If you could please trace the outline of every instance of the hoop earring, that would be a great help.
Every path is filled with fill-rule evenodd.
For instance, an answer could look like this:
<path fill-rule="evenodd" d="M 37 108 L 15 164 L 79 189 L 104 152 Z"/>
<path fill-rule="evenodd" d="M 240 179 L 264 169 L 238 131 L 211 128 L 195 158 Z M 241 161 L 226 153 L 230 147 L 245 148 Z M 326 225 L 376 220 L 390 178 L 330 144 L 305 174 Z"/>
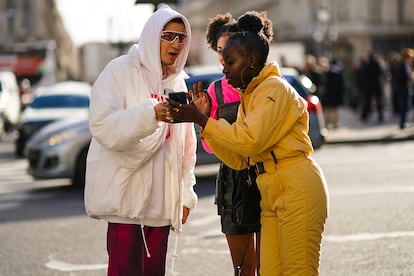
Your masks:
<path fill-rule="evenodd" d="M 254 69 L 256 69 L 252 64 L 251 66 L 243 68 L 241 71 L 240 79 L 241 79 L 242 84 L 242 88 L 246 88 L 247 86 L 247 85 L 243 79 L 243 76 L 246 69 L 256 70 Z"/>
<path fill-rule="evenodd" d="M 247 87 L 247 84 L 244 82 L 243 77 L 244 73 L 247 68 L 248 68 L 250 67 L 246 67 L 242 69 L 240 74 L 240 78 L 242 85 L 241 89 L 242 88 L 243 89 Z"/>

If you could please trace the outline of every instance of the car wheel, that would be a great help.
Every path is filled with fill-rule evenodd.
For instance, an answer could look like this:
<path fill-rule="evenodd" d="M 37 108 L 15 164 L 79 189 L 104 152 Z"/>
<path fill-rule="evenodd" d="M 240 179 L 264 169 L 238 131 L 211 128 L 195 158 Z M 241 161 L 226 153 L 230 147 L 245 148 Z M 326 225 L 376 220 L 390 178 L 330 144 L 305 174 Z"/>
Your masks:
<path fill-rule="evenodd" d="M 75 169 L 74 176 L 72 180 L 72 185 L 76 187 L 83 187 L 85 183 L 86 162 L 87 152 L 88 152 L 88 148 L 86 148 L 80 153 L 77 160 Z"/>

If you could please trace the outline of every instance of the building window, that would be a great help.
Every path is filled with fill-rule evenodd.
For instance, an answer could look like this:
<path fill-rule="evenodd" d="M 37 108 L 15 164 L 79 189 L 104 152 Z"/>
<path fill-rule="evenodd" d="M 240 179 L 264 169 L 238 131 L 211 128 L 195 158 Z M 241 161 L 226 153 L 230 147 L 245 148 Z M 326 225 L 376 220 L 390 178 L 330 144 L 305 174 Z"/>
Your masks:
<path fill-rule="evenodd" d="M 14 1 L 12 0 L 7 0 L 6 3 L 6 9 L 14 9 L 15 8 Z"/>
<path fill-rule="evenodd" d="M 397 17 L 398 22 L 400 25 L 405 23 L 404 8 L 405 4 L 405 0 L 397 0 Z"/>
<path fill-rule="evenodd" d="M 15 5 L 13 0 L 7 0 L 6 3 L 6 11 L 7 29 L 7 33 L 11 35 L 12 34 L 14 34 L 15 30 L 15 15 L 16 17 L 15 10 Z"/>
<path fill-rule="evenodd" d="M 309 4 L 310 6 L 310 10 L 309 8 L 311 20 L 314 25 L 316 25 L 318 21 L 318 17 L 319 5 L 319 0 L 311 0 Z"/>
<path fill-rule="evenodd" d="M 382 0 L 370 0 L 368 1 L 369 7 L 369 21 L 376 24 L 380 23 L 382 18 Z"/>
<path fill-rule="evenodd" d="M 6 13 L 7 21 L 7 33 L 10 34 L 14 34 L 15 30 L 15 10 L 11 8 L 9 8 Z"/>
<path fill-rule="evenodd" d="M 33 28 L 31 20 L 32 18 L 31 4 L 30 0 L 24 0 L 23 3 L 23 22 L 22 20 L 23 29 L 28 33 L 32 26 L 32 28 Z"/>
<path fill-rule="evenodd" d="M 341 23 L 345 23 L 350 21 L 350 1 L 348 0 L 337 0 L 336 3 L 336 11 L 335 9 L 336 17 L 336 21 Z"/>

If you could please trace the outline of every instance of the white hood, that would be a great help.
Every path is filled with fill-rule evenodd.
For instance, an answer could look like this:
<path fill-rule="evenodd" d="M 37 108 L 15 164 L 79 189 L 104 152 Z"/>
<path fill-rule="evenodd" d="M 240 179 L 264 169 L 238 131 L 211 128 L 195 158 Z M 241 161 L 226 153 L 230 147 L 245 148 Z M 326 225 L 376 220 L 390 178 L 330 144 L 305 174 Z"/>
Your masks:
<path fill-rule="evenodd" d="M 160 58 L 160 37 L 165 25 L 174 18 L 181 18 L 184 22 L 187 35 L 187 41 L 176 60 L 175 64 L 170 66 L 169 71 L 170 73 L 166 79 L 167 80 L 175 78 L 179 74 L 183 73 L 183 71 L 189 51 L 191 38 L 191 28 L 189 22 L 185 17 L 168 7 L 162 7 L 155 12 L 152 17 L 148 20 L 143 29 L 139 42 L 130 48 L 128 55 L 130 55 L 132 60 L 138 64 L 134 64 L 142 69 L 146 80 L 148 80 L 146 84 L 150 91 L 156 91 L 160 94 L 162 94 L 161 87 L 150 87 L 155 84 L 159 84 L 162 79 L 162 70 Z"/>

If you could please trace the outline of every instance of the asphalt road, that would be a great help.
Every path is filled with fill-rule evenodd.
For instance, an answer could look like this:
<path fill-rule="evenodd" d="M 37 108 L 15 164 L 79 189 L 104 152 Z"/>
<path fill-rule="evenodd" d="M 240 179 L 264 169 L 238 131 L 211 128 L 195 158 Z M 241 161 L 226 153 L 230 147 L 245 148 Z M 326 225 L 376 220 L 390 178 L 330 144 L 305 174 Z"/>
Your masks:
<path fill-rule="evenodd" d="M 344 144 L 325 145 L 313 155 L 325 172 L 330 192 L 330 212 L 324 236 L 321 254 L 321 276 L 349 276 L 414 275 L 414 140 L 396 142 Z M 105 270 L 107 260 L 105 244 L 106 226 L 105 222 L 87 218 L 83 208 L 83 191 L 70 188 L 65 180 L 49 181 L 33 181 L 25 172 L 27 161 L 13 157 L 11 144 L 7 141 L 0 141 L 0 275 L 11 276 L 39 275 L 46 276 L 107 275 Z M 179 238 L 173 274 L 187 276 L 232 275 L 231 263 L 225 239 L 221 231 L 214 203 L 214 177 L 200 177 L 196 189 L 200 196 L 200 201 Z M 171 233 L 167 267 L 171 267 L 175 235 Z"/>

